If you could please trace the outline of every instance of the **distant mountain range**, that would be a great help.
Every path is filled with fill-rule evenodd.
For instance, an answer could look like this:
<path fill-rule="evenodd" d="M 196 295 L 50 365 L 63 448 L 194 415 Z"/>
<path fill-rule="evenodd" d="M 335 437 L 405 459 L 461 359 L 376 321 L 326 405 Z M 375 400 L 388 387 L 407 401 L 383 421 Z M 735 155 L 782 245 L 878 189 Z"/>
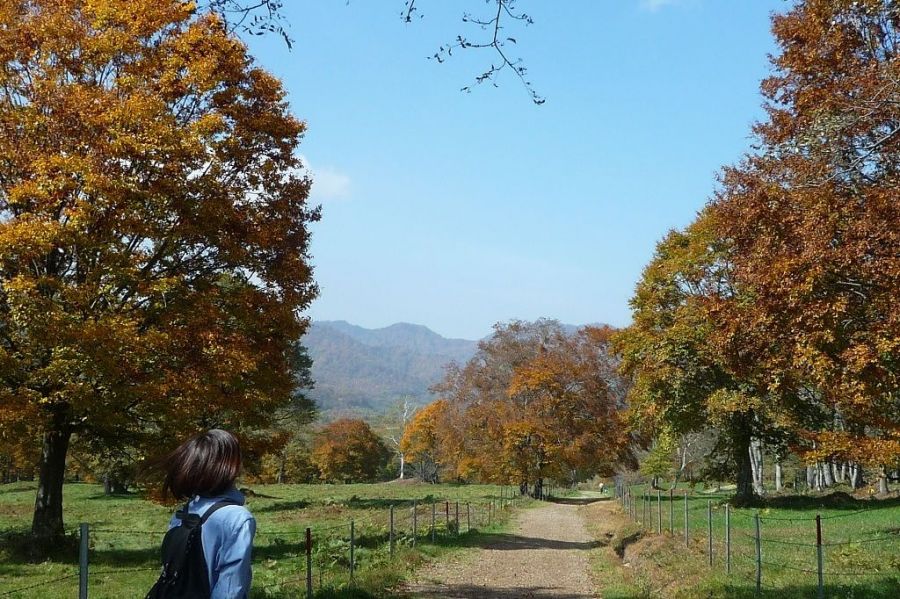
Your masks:
<path fill-rule="evenodd" d="M 478 341 L 445 338 L 421 325 L 398 323 L 381 329 L 367 329 L 342 321 L 317 321 L 312 324 L 303 341 L 313 361 L 312 375 L 317 385 L 311 394 L 323 412 L 380 412 L 402 397 L 409 397 L 421 405 L 432 400 L 428 389 L 442 378 L 445 365 L 453 361 L 463 363 L 475 354 Z"/>

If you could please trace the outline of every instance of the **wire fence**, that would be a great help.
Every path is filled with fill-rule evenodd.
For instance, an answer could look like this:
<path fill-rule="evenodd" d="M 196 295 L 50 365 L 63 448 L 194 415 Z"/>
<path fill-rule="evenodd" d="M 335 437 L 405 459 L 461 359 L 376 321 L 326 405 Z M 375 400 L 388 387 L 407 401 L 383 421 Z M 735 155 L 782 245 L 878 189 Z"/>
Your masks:
<path fill-rule="evenodd" d="M 392 561 L 399 550 L 409 551 L 426 545 L 445 544 L 503 521 L 523 498 L 507 489 L 497 498 L 474 502 L 450 500 L 421 502 L 366 511 L 361 517 L 345 517 L 337 522 L 332 521 L 279 529 L 257 528 L 253 552 L 254 586 L 266 590 L 290 591 L 295 596 L 313 597 L 318 589 L 354 584 L 361 567 L 376 566 L 385 558 Z M 45 595 L 47 589 L 65 585 L 72 586 L 77 582 L 79 599 L 87 599 L 93 590 L 103 590 L 104 584 L 128 584 L 122 577 L 142 573 L 149 588 L 160 570 L 160 564 L 146 565 L 149 561 L 156 562 L 164 530 L 109 528 L 82 523 L 76 531 L 79 541 L 79 561 L 58 576 L 35 582 L 28 580 L 13 588 L 0 588 L 0 598 L 20 598 Z M 97 561 L 97 543 L 144 563 L 130 567 L 108 567 L 114 558 Z M 265 566 L 274 560 L 290 565 L 276 574 L 268 571 Z"/>
<path fill-rule="evenodd" d="M 847 512 L 806 515 L 770 515 L 766 512 L 737 509 L 724 502 L 725 496 L 698 496 L 688 491 L 656 490 L 621 485 L 616 487 L 616 496 L 623 510 L 643 531 L 682 539 L 685 550 L 705 553 L 709 567 L 721 567 L 727 576 L 751 585 L 758 596 L 765 589 L 785 591 L 785 587 L 798 588 L 806 584 L 819 599 L 832 587 L 852 587 L 859 581 L 883 583 L 886 588 L 900 589 L 900 522 L 882 516 L 889 513 L 874 509 L 854 509 Z"/>

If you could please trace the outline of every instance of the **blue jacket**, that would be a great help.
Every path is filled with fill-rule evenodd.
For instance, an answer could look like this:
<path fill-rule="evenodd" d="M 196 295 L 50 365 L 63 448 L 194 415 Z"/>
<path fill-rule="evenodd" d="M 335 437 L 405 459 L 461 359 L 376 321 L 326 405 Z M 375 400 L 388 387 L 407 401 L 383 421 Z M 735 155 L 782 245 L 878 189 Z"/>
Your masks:
<path fill-rule="evenodd" d="M 213 513 L 202 528 L 202 542 L 204 554 L 209 571 L 211 599 L 244 599 L 248 597 L 252 579 L 251 566 L 251 554 L 253 538 L 256 530 L 256 521 L 244 506 L 245 501 L 244 496 L 237 489 L 233 488 L 219 496 L 211 497 L 196 496 L 189 502 L 188 511 L 202 516 L 208 508 L 217 502 L 226 499 L 234 501 L 240 505 L 226 506 Z M 180 520 L 173 515 L 168 528 L 180 525 Z"/>

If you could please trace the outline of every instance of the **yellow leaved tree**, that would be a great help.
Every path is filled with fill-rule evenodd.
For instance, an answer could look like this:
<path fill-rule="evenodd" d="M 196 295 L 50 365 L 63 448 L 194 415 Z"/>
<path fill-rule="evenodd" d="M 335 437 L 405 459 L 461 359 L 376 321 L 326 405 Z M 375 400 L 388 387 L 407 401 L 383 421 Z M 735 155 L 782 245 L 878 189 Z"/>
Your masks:
<path fill-rule="evenodd" d="M 294 384 L 290 367 L 291 349 L 307 325 L 299 314 L 316 294 L 308 258 L 308 224 L 319 216 L 307 203 L 309 181 L 300 174 L 296 150 L 305 126 L 289 113 L 280 81 L 256 66 L 243 45 L 214 13 L 197 13 L 193 4 L 174 0 L 10 0 L 0 5 L 0 286 L 0 440 L 27 426 L 43 440 L 32 532 L 41 539 L 62 535 L 62 487 L 66 456 L 73 434 L 101 448 L 122 444 L 162 447 L 185 432 L 216 425 L 241 431 L 265 421 L 269 414 L 289 401 Z"/>

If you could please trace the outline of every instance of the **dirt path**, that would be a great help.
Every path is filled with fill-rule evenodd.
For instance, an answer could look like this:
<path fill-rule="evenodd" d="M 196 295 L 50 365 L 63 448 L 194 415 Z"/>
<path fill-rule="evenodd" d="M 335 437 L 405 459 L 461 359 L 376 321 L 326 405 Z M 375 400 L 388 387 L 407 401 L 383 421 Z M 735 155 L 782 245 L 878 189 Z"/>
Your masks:
<path fill-rule="evenodd" d="M 415 582 L 406 587 L 405 592 L 416 598 L 479 599 L 588 599 L 597 597 L 589 574 L 588 551 L 593 545 L 593 539 L 587 531 L 576 504 L 549 503 L 540 507 L 523 511 L 519 516 L 511 533 L 488 536 L 482 548 L 451 561 L 432 564 L 420 571 Z"/>

